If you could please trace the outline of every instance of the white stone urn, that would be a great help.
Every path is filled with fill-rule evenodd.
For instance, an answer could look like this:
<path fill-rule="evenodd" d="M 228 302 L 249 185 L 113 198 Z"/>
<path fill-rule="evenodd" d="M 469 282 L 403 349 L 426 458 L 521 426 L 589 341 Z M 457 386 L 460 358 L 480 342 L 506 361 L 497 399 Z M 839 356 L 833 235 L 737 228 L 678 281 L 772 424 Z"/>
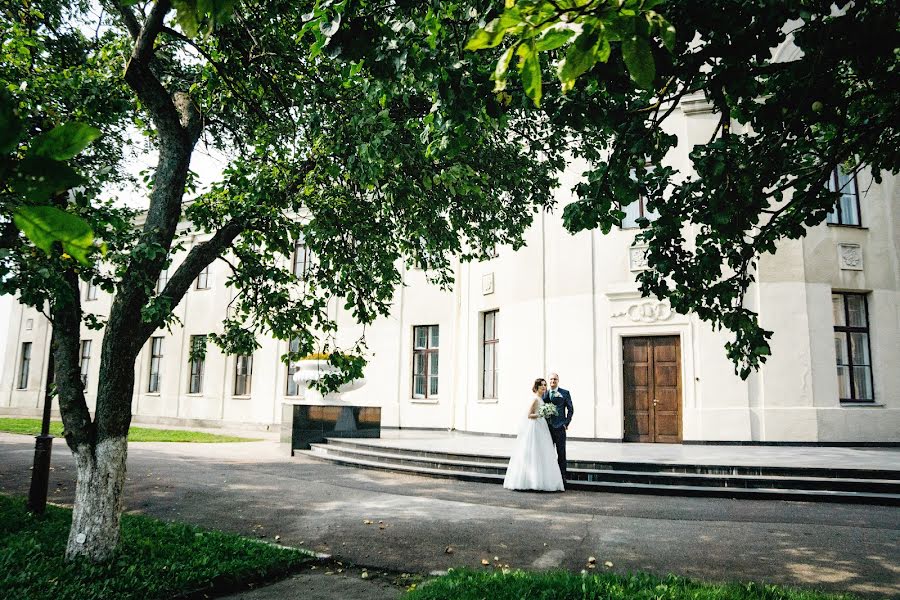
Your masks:
<path fill-rule="evenodd" d="M 340 372 L 338 368 L 330 364 L 328 360 L 314 359 L 297 361 L 297 369 L 292 377 L 300 388 L 300 394 L 303 399 L 303 404 L 329 404 L 344 401 L 343 394 L 360 388 L 366 384 L 365 378 L 359 378 L 344 384 L 335 392 L 324 395 L 317 389 L 310 386 L 311 382 L 316 381 L 326 375 Z"/>

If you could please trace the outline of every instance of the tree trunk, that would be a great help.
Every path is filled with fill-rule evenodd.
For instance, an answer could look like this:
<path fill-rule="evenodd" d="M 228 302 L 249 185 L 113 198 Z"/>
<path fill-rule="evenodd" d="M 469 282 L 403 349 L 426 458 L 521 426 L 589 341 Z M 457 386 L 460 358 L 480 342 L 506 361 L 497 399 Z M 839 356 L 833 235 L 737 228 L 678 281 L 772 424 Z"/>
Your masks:
<path fill-rule="evenodd" d="M 66 551 L 66 559 L 82 556 L 94 562 L 104 562 L 111 558 L 117 547 L 120 535 L 120 519 L 123 507 L 123 491 L 126 471 L 127 437 L 112 437 L 98 442 L 93 449 L 90 444 L 79 445 L 73 452 L 76 464 L 77 480 L 72 524 Z"/>

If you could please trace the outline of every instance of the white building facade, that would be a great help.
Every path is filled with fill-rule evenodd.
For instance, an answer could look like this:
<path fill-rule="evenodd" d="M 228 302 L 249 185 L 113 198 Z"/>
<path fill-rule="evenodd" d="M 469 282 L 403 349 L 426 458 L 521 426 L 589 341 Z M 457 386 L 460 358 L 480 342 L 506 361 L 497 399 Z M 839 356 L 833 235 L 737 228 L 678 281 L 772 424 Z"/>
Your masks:
<path fill-rule="evenodd" d="M 846 186 L 840 210 L 800 240 L 782 242 L 777 253 L 763 257 L 747 300 L 765 328 L 775 330 L 769 362 L 743 382 L 723 352 L 727 338 L 692 315 L 677 315 L 666 302 L 640 297 L 634 275 L 644 267 L 642 249 L 634 245 L 633 215 L 606 236 L 597 231 L 571 235 L 562 228 L 560 213 L 540 215 L 526 235 L 527 245 L 517 252 L 501 248 L 496 259 L 456 266 L 453 290 L 441 290 L 427 283 L 423 271 L 405 271 L 405 286 L 396 293 L 391 314 L 366 329 L 370 353 L 365 386 L 344 396 L 348 403 L 382 407 L 382 426 L 514 434 L 530 400 L 532 380 L 553 371 L 560 374 L 562 387 L 571 390 L 575 411 L 569 438 L 679 443 L 718 442 L 899 443 L 900 433 L 900 195 L 896 177 L 888 176 L 878 185 L 864 172 Z M 252 357 L 224 356 L 210 343 L 203 363 L 190 362 L 189 347 L 200 336 L 219 331 L 233 291 L 225 286 L 228 266 L 218 260 L 200 277 L 175 311 L 182 324 L 155 334 L 137 360 L 133 409 L 136 422 L 266 427 L 280 422 L 283 403 L 301 401 L 282 357 L 288 342 L 266 339 Z M 42 403 L 49 337 L 48 323 L 36 310 L 13 305 L 0 378 L 0 413 L 38 414 Z M 681 144 L 669 160 L 674 167 L 689 173 L 688 149 L 708 140 L 718 118 L 701 102 L 685 102 L 675 125 Z M 82 362 L 89 404 L 94 405 L 102 333 L 83 329 Z M 85 310 L 105 315 L 111 299 L 100 290 L 82 289 Z M 334 305 L 341 335 L 354 340 L 361 330 Z M 580 169 L 575 164 L 558 192 L 563 206 Z M 187 238 L 184 251 L 203 238 Z"/>

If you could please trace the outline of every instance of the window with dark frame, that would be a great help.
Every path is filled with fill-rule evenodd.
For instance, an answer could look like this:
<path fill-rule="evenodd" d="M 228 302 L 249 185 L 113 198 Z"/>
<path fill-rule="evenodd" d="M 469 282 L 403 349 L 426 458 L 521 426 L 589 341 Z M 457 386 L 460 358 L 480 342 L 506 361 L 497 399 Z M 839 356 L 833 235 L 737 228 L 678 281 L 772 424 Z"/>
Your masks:
<path fill-rule="evenodd" d="M 497 399 L 498 367 L 498 343 L 499 339 L 497 326 L 498 310 L 494 310 L 483 313 L 482 326 L 482 399 Z"/>
<path fill-rule="evenodd" d="M 84 390 L 86 392 L 88 385 L 89 368 L 91 355 L 92 341 L 90 340 L 81 340 L 80 365 L 80 375 Z"/>
<path fill-rule="evenodd" d="M 836 202 L 834 209 L 827 215 L 826 222 L 833 225 L 852 226 L 861 226 L 859 190 L 855 173 L 847 174 L 841 166 L 836 166 L 833 171 L 828 183 L 828 189 L 833 192 L 840 192 L 840 197 Z"/>
<path fill-rule="evenodd" d="M 833 292 L 832 298 L 834 321 L 834 339 L 839 392 L 840 402 L 874 402 L 874 396 L 867 299 L 865 294 Z"/>
<path fill-rule="evenodd" d="M 234 396 L 246 396 L 250 394 L 251 387 L 252 367 L 252 355 L 238 355 L 235 359 L 235 369 L 234 392 Z"/>
<path fill-rule="evenodd" d="M 189 393 L 196 394 L 202 393 L 205 362 L 206 335 L 195 335 L 191 337 L 190 345 L 191 351 L 189 359 L 190 365 Z"/>
<path fill-rule="evenodd" d="M 412 397 L 418 399 L 438 397 L 439 383 L 439 325 L 427 325 L 425 326 L 413 326 L 413 384 Z"/>
<path fill-rule="evenodd" d="M 88 282 L 86 287 L 85 300 L 88 301 L 96 300 L 98 296 L 98 286 L 92 282 Z"/>
<path fill-rule="evenodd" d="M 288 362 L 286 389 L 286 396 L 295 396 L 299 395 L 299 385 L 294 380 L 293 376 L 299 367 L 295 361 Z M 289 342 L 289 352 L 298 352 L 300 347 L 300 342 L 299 338 L 292 338 Z"/>
<path fill-rule="evenodd" d="M 162 351 L 163 337 L 159 336 L 151 337 L 151 345 L 150 368 L 147 393 L 158 393 L 160 390 L 160 367 L 163 354 Z"/>
<path fill-rule="evenodd" d="M 209 283 L 210 265 L 206 265 L 199 273 L 196 279 L 196 290 L 204 290 L 209 289 Z"/>
<path fill-rule="evenodd" d="M 310 257 L 309 250 L 302 239 L 295 242 L 292 271 L 293 275 L 301 279 L 305 279 L 308 273 Z"/>
<path fill-rule="evenodd" d="M 630 229 L 641 228 L 645 226 L 638 222 L 638 219 L 646 219 L 653 222 L 658 216 L 657 212 L 650 210 L 647 206 L 648 200 L 643 191 L 640 191 L 637 200 L 625 206 L 619 205 L 618 208 L 625 213 L 619 225 L 621 229 Z M 630 173 L 632 180 L 636 179 L 635 171 L 633 168 Z"/>
<path fill-rule="evenodd" d="M 17 389 L 26 389 L 28 384 L 29 374 L 30 370 L 31 352 L 32 342 L 24 342 L 21 349 L 21 353 L 18 383 Z"/>

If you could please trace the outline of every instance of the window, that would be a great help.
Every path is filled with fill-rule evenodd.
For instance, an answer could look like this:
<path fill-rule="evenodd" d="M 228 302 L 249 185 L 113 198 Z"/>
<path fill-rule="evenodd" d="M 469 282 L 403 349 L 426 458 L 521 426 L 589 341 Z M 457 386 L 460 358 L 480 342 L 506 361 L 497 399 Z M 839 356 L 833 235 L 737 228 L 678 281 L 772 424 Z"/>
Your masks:
<path fill-rule="evenodd" d="M 206 265 L 201 271 L 198 275 L 196 279 L 196 289 L 200 290 L 204 290 L 209 289 L 209 282 L 210 266 Z"/>
<path fill-rule="evenodd" d="M 620 223 L 620 229 L 628 229 L 639 228 L 645 226 L 637 221 L 642 218 L 653 222 L 659 215 L 647 207 L 647 199 L 643 191 L 641 191 L 637 200 L 625 206 L 619 206 L 619 209 L 623 211 L 625 215 Z M 631 179 L 636 181 L 636 174 L 634 168 L 630 172 Z"/>
<path fill-rule="evenodd" d="M 81 343 L 80 366 L 80 374 L 82 383 L 85 391 L 87 390 L 89 367 L 91 355 L 92 340 L 82 340 Z"/>
<path fill-rule="evenodd" d="M 874 400 L 872 366 L 870 350 L 867 302 L 865 294 L 843 293 L 833 293 L 832 297 L 834 320 L 834 338 L 840 401 L 845 402 L 869 402 Z"/>
<path fill-rule="evenodd" d="M 293 275 L 303 280 L 307 276 L 310 264 L 310 253 L 302 238 L 296 242 L 294 251 L 292 271 Z"/>
<path fill-rule="evenodd" d="M 98 286 L 92 282 L 88 282 L 86 287 L 85 300 L 88 301 L 96 300 L 98 293 Z"/>
<path fill-rule="evenodd" d="M 22 344 L 18 383 L 17 389 L 27 389 L 30 368 L 31 354 L 31 350 L 32 342 L 26 342 Z"/>
<path fill-rule="evenodd" d="M 637 220 L 641 218 L 653 221 L 658 217 L 658 213 L 649 209 L 646 205 L 647 201 L 643 194 L 639 196 L 638 200 L 626 206 L 620 208 L 625 214 L 620 224 L 620 229 L 630 229 L 643 227 Z"/>
<path fill-rule="evenodd" d="M 826 221 L 830 224 L 850 226 L 860 226 L 860 208 L 858 187 L 855 173 L 846 174 L 841 166 L 837 166 L 832 173 L 828 183 L 828 189 L 833 192 L 840 192 L 841 194 L 832 212 L 828 214 Z"/>
<path fill-rule="evenodd" d="M 437 397 L 439 386 L 439 325 L 430 325 L 428 326 L 414 326 L 413 331 L 413 388 L 412 392 L 413 398 L 428 398 Z"/>
<path fill-rule="evenodd" d="M 482 381 L 482 399 L 497 399 L 497 391 L 498 355 L 497 353 L 498 335 L 497 324 L 498 310 L 483 313 L 482 340 L 482 370 L 483 374 Z"/>
<path fill-rule="evenodd" d="M 156 293 L 159 294 L 162 292 L 166 285 L 168 280 L 168 270 L 169 269 L 165 268 L 160 272 L 156 287 Z"/>
<path fill-rule="evenodd" d="M 294 381 L 293 376 L 298 367 L 295 361 L 290 361 L 288 364 L 287 375 L 286 396 L 295 396 L 299 395 L 299 385 Z M 299 352 L 300 344 L 299 338 L 292 338 L 289 342 L 289 352 Z"/>
<path fill-rule="evenodd" d="M 238 355 L 235 359 L 235 369 L 234 396 L 245 396 L 250 394 L 252 369 L 252 356 L 244 355 Z"/>
<path fill-rule="evenodd" d="M 160 367 L 162 356 L 162 351 L 163 337 L 151 337 L 151 350 L 149 378 L 147 392 L 150 393 L 158 393 L 160 390 Z"/>
<path fill-rule="evenodd" d="M 207 335 L 196 335 L 191 337 L 190 353 L 189 357 L 190 363 L 189 393 L 196 394 L 202 393 L 203 379 L 205 363 L 206 339 Z"/>

